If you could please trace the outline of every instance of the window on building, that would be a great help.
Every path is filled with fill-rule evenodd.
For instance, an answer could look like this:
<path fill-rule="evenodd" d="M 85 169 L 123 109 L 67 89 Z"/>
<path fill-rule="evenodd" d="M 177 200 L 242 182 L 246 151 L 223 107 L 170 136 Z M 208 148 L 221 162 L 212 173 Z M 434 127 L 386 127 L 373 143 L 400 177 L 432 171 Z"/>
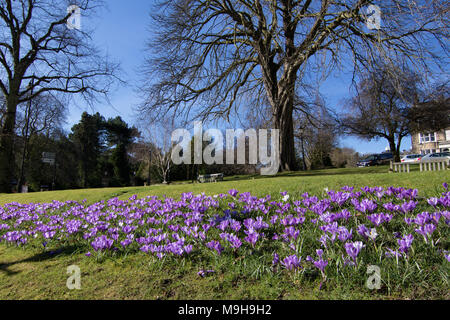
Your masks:
<path fill-rule="evenodd" d="M 436 134 L 434 133 L 420 133 L 419 136 L 419 142 L 422 143 L 435 142 L 436 140 Z"/>
<path fill-rule="evenodd" d="M 450 141 L 450 130 L 445 130 L 445 133 L 446 141 Z"/>

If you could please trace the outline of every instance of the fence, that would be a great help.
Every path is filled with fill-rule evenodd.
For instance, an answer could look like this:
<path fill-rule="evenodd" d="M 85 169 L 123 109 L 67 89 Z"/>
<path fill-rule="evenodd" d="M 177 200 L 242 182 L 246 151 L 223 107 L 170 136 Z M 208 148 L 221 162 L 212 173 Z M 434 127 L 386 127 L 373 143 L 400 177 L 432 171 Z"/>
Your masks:
<path fill-rule="evenodd" d="M 405 172 L 410 173 L 410 165 L 419 165 L 420 172 L 425 171 L 438 171 L 445 170 L 449 169 L 450 165 L 450 159 L 438 159 L 434 160 L 430 160 L 422 162 L 396 162 L 390 161 L 390 172 Z"/>

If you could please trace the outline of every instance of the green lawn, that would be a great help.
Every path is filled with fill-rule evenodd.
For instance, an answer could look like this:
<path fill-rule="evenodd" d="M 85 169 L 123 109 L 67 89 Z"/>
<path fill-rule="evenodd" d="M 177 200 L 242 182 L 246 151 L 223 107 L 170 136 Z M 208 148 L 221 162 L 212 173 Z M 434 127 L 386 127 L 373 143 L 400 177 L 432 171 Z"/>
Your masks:
<path fill-rule="evenodd" d="M 66 248 L 61 252 L 53 254 L 39 249 L 21 248 L 0 244 L 0 299 L 413 299 L 422 298 L 449 299 L 449 286 L 437 287 L 426 281 L 405 289 L 398 287 L 385 287 L 378 291 L 371 291 L 363 286 L 342 285 L 331 278 L 326 286 L 319 291 L 320 280 L 303 282 L 288 275 L 274 277 L 272 273 L 257 269 L 251 264 L 257 259 L 244 259 L 233 257 L 217 260 L 214 255 L 195 257 L 191 259 L 161 261 L 142 253 L 107 258 L 100 261 L 85 257 L 83 252 L 75 248 Z M 293 198 L 306 191 L 320 196 L 325 188 L 338 189 L 345 185 L 360 187 L 365 186 L 399 186 L 419 189 L 422 197 L 437 195 L 442 191 L 442 182 L 450 182 L 450 172 L 434 172 L 388 173 L 388 167 L 336 169 L 294 173 L 285 173 L 272 177 L 248 176 L 227 177 L 223 182 L 203 184 L 183 183 L 145 187 L 114 188 L 61 191 L 24 194 L 0 195 L 0 204 L 15 202 L 25 203 L 36 202 L 49 202 L 53 200 L 86 200 L 90 203 L 115 197 L 126 199 L 136 194 L 140 197 L 151 195 L 177 197 L 183 192 L 218 194 L 233 188 L 243 192 L 248 191 L 256 195 L 277 194 L 281 191 L 288 191 Z M 78 265 L 82 271 L 81 290 L 67 290 L 67 266 Z M 213 265 L 216 272 L 211 276 L 202 278 L 197 275 L 200 266 L 206 267 Z"/>
<path fill-rule="evenodd" d="M 268 177 L 258 175 L 252 176 L 240 176 L 226 177 L 223 182 L 201 184 L 197 183 L 182 182 L 169 185 L 154 185 L 147 187 L 108 188 L 71 190 L 48 192 L 10 195 L 0 194 L 0 205 L 12 202 L 26 203 L 74 200 L 81 201 L 85 199 L 90 203 L 117 197 L 124 200 L 136 194 L 139 198 L 150 195 L 165 196 L 177 198 L 184 192 L 204 193 L 210 195 L 223 193 L 233 188 L 243 192 L 250 192 L 255 195 L 260 196 L 268 194 L 276 194 L 281 191 L 287 191 L 294 196 L 307 192 L 320 195 L 325 188 L 332 189 L 338 189 L 346 185 L 358 187 L 368 186 L 391 186 L 416 188 L 423 192 L 422 196 L 429 196 L 436 193 L 441 184 L 450 180 L 450 171 L 398 173 L 388 173 L 388 166 L 369 168 L 333 169 L 304 172 L 290 172 Z"/>

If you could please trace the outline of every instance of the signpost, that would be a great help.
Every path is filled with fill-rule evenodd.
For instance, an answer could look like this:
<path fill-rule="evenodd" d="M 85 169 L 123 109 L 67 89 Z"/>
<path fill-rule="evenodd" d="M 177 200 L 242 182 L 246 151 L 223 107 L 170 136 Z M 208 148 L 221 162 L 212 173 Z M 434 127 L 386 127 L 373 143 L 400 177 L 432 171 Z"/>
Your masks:
<path fill-rule="evenodd" d="M 55 165 L 56 153 L 44 152 L 42 154 L 42 161 L 43 163 L 47 163 L 51 165 Z"/>
<path fill-rule="evenodd" d="M 52 190 L 56 189 L 55 188 L 56 170 L 56 153 L 48 152 L 43 152 L 42 155 L 42 162 L 54 166 L 54 171 L 52 185 Z"/>

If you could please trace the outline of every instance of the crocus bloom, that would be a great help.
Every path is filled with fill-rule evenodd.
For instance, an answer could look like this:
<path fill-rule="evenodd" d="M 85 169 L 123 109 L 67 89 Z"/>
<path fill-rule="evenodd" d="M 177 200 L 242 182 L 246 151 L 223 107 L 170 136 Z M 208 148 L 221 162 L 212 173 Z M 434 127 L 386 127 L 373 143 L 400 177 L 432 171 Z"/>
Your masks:
<path fill-rule="evenodd" d="M 279 262 L 279 256 L 276 252 L 275 254 L 274 252 L 273 257 L 272 265 L 277 265 Z"/>
<path fill-rule="evenodd" d="M 368 220 L 370 220 L 374 225 L 378 227 L 381 223 L 385 222 L 389 222 L 392 218 L 393 216 L 389 214 L 381 213 L 377 213 L 379 214 L 374 214 L 367 216 Z"/>
<path fill-rule="evenodd" d="M 214 250 L 220 255 L 223 250 L 223 248 L 220 243 L 221 242 L 215 241 L 214 240 L 209 242 L 205 244 L 209 249 Z"/>
<path fill-rule="evenodd" d="M 338 239 L 342 242 L 344 242 L 352 238 L 352 228 L 349 232 L 346 227 L 342 226 L 341 225 L 338 229 L 338 234 L 339 232 Z"/>
<path fill-rule="evenodd" d="M 202 270 L 204 269 L 200 270 L 197 274 L 202 277 L 204 277 L 211 273 L 213 273 L 216 271 L 212 270 Z"/>
<path fill-rule="evenodd" d="M 411 235 L 413 234 L 409 234 L 400 239 L 397 240 L 397 241 L 399 245 L 399 251 L 403 253 L 407 254 L 410 247 L 414 239 L 415 238 Z"/>
<path fill-rule="evenodd" d="M 434 197 L 427 199 L 428 204 L 429 204 L 434 207 L 436 207 L 438 203 L 438 198 Z"/>
<path fill-rule="evenodd" d="M 390 258 L 395 257 L 400 257 L 401 255 L 400 253 L 389 248 L 387 248 L 387 251 L 385 253 L 386 257 Z"/>
<path fill-rule="evenodd" d="M 249 243 L 253 246 L 255 245 L 259 237 L 259 235 L 256 231 L 252 230 L 248 231 L 245 231 L 247 235 L 244 239 L 245 241 Z"/>
<path fill-rule="evenodd" d="M 301 258 L 298 258 L 295 254 L 290 256 L 289 256 L 284 259 L 283 260 L 281 264 L 288 270 L 294 270 L 300 268 L 300 266 Z"/>
<path fill-rule="evenodd" d="M 364 246 L 364 245 L 361 241 L 357 241 L 352 243 L 350 242 L 346 243 L 345 245 L 345 249 L 347 253 L 353 260 L 354 261 L 356 261 L 356 259 L 361 250 Z"/>
<path fill-rule="evenodd" d="M 328 265 L 328 261 L 326 260 L 320 259 L 316 261 L 313 261 L 314 266 L 318 268 L 323 274 L 324 272 L 324 270 L 327 265 Z"/>
<path fill-rule="evenodd" d="M 91 244 L 91 245 L 94 249 L 96 251 L 102 250 L 109 249 L 111 248 L 114 241 L 110 239 L 108 239 L 106 235 L 102 235 L 102 236 L 96 238 Z"/>
<path fill-rule="evenodd" d="M 364 224 L 360 225 L 359 225 L 357 229 L 358 234 L 359 234 L 365 238 L 366 239 L 368 238 L 369 230 Z"/>
<path fill-rule="evenodd" d="M 402 212 L 405 213 L 407 213 L 414 210 L 416 206 L 417 203 L 413 201 L 409 201 L 404 203 L 400 206 Z"/>
<path fill-rule="evenodd" d="M 428 241 L 428 237 L 432 235 L 432 234 L 436 228 L 436 225 L 431 223 L 430 224 L 426 224 L 417 229 L 415 229 L 415 231 L 423 236 L 426 242 Z"/>
<path fill-rule="evenodd" d="M 450 262 L 450 255 L 448 251 L 445 251 L 444 254 L 445 257 L 448 262 Z"/>

